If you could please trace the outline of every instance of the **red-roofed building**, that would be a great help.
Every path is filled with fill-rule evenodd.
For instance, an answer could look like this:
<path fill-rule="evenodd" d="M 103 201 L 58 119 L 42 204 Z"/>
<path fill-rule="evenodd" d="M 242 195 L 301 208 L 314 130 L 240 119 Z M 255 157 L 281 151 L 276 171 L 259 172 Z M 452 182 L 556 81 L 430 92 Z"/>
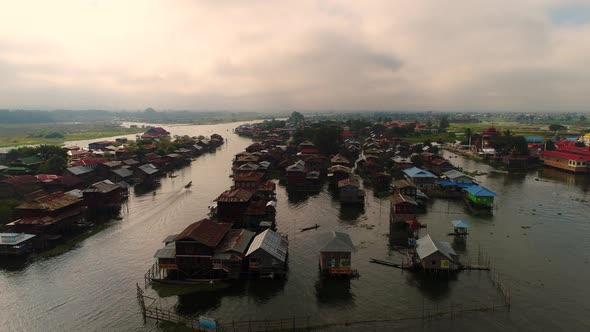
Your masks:
<path fill-rule="evenodd" d="M 589 173 L 590 167 L 590 155 L 579 154 L 573 152 L 560 150 L 554 151 L 545 150 L 540 152 L 540 158 L 544 165 L 564 170 L 575 173 Z"/>
<path fill-rule="evenodd" d="M 27 194 L 37 190 L 41 187 L 37 178 L 31 175 L 20 175 L 18 176 L 14 176 L 0 181 L 0 198 L 19 197 Z"/>
<path fill-rule="evenodd" d="M 243 214 L 246 210 L 255 192 L 238 188 L 231 190 L 224 191 L 215 201 L 217 202 L 217 217 L 220 222 L 227 222 L 236 225 L 241 225 Z"/>
<path fill-rule="evenodd" d="M 153 127 L 155 128 L 151 128 L 143 134 L 142 134 L 141 138 L 144 139 L 154 139 L 166 137 L 170 137 L 170 133 L 161 127 Z"/>
<path fill-rule="evenodd" d="M 207 219 L 203 219 L 190 225 L 175 237 L 176 261 L 176 265 L 179 271 L 184 274 L 184 277 L 191 278 L 212 278 L 213 265 L 212 261 L 216 248 L 230 230 L 233 225 L 226 223 L 217 223 Z"/>

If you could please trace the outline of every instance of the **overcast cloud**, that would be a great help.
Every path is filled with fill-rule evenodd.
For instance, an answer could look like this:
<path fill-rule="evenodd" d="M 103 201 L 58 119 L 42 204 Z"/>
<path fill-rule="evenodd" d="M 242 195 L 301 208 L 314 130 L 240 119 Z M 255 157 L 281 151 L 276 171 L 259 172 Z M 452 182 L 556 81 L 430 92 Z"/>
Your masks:
<path fill-rule="evenodd" d="M 114 1 L 54 0 L 50 1 L 0 0 L 0 108 L 139 109 L 151 106 L 158 109 L 229 110 L 430 110 L 587 111 L 590 99 L 590 7 L 583 1 L 534 0 L 372 1 L 238 1 L 222 0 L 200 1 Z"/>

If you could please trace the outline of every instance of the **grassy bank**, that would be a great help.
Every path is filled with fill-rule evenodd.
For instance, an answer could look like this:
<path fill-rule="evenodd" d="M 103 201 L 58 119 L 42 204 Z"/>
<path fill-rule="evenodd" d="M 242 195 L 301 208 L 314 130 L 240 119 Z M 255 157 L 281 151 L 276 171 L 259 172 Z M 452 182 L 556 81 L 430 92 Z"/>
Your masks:
<path fill-rule="evenodd" d="M 94 123 L 90 124 L 32 124 L 0 125 L 0 147 L 5 147 L 27 145 L 49 144 L 56 145 L 62 144 L 66 141 L 84 140 L 141 133 L 145 129 L 137 128 L 126 128 L 113 124 Z M 59 136 L 54 138 L 49 137 Z"/>
<path fill-rule="evenodd" d="M 49 250 L 39 253 L 38 256 L 44 258 L 52 257 L 60 255 L 75 248 L 79 243 L 109 227 L 112 223 L 108 222 L 100 225 L 93 226 L 92 228 L 74 237 L 67 240 L 63 243 Z"/>

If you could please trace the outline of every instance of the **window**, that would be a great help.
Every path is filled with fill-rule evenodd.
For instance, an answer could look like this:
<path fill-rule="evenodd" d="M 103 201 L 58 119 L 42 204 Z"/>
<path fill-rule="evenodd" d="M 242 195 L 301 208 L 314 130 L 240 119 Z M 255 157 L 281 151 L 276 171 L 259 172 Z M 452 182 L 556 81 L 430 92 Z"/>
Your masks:
<path fill-rule="evenodd" d="M 436 265 L 436 260 L 432 260 L 431 264 L 434 265 Z"/>

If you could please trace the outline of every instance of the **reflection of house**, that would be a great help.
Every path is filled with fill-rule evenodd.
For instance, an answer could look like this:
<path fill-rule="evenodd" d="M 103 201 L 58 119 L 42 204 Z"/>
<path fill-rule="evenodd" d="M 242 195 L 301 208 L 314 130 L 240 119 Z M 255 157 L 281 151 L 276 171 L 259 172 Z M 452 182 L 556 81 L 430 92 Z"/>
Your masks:
<path fill-rule="evenodd" d="M 365 195 L 365 191 L 359 188 L 359 184 L 356 179 L 348 178 L 338 182 L 339 194 L 340 202 L 343 204 L 364 204 Z"/>
<path fill-rule="evenodd" d="M 249 263 L 249 270 L 252 272 L 258 272 L 262 274 L 280 274 L 285 272 L 288 253 L 288 241 L 269 228 L 255 237 L 250 246 L 246 255 Z"/>
<path fill-rule="evenodd" d="M 416 218 L 416 210 L 418 205 L 416 201 L 412 197 L 408 196 L 398 193 L 397 193 L 392 196 L 391 202 L 390 219 L 393 223 L 394 222 L 404 221 Z"/>
<path fill-rule="evenodd" d="M 335 276 L 340 275 L 351 275 L 353 272 L 351 268 L 351 254 L 354 249 L 354 247 L 349 235 L 341 232 L 332 232 L 327 234 L 328 239 L 327 240 L 320 250 L 320 259 L 319 264 L 321 273 L 323 274 Z"/>
<path fill-rule="evenodd" d="M 427 188 L 431 187 L 435 185 L 435 181 L 437 177 L 433 174 L 425 170 L 416 167 L 412 167 L 404 170 L 403 171 L 405 178 L 411 181 L 419 188 Z"/>
<path fill-rule="evenodd" d="M 244 259 L 249 245 L 256 233 L 243 229 L 236 229 L 234 230 L 230 230 L 216 248 L 213 257 L 213 269 L 220 272 L 222 279 L 225 275 L 230 279 L 239 279 L 241 271 L 248 269 L 244 263 Z"/>
<path fill-rule="evenodd" d="M 421 268 L 427 271 L 453 271 L 458 269 L 458 257 L 457 255 L 448 242 L 436 241 L 431 238 L 429 234 L 416 241 L 416 249 L 417 257 L 420 261 Z"/>

